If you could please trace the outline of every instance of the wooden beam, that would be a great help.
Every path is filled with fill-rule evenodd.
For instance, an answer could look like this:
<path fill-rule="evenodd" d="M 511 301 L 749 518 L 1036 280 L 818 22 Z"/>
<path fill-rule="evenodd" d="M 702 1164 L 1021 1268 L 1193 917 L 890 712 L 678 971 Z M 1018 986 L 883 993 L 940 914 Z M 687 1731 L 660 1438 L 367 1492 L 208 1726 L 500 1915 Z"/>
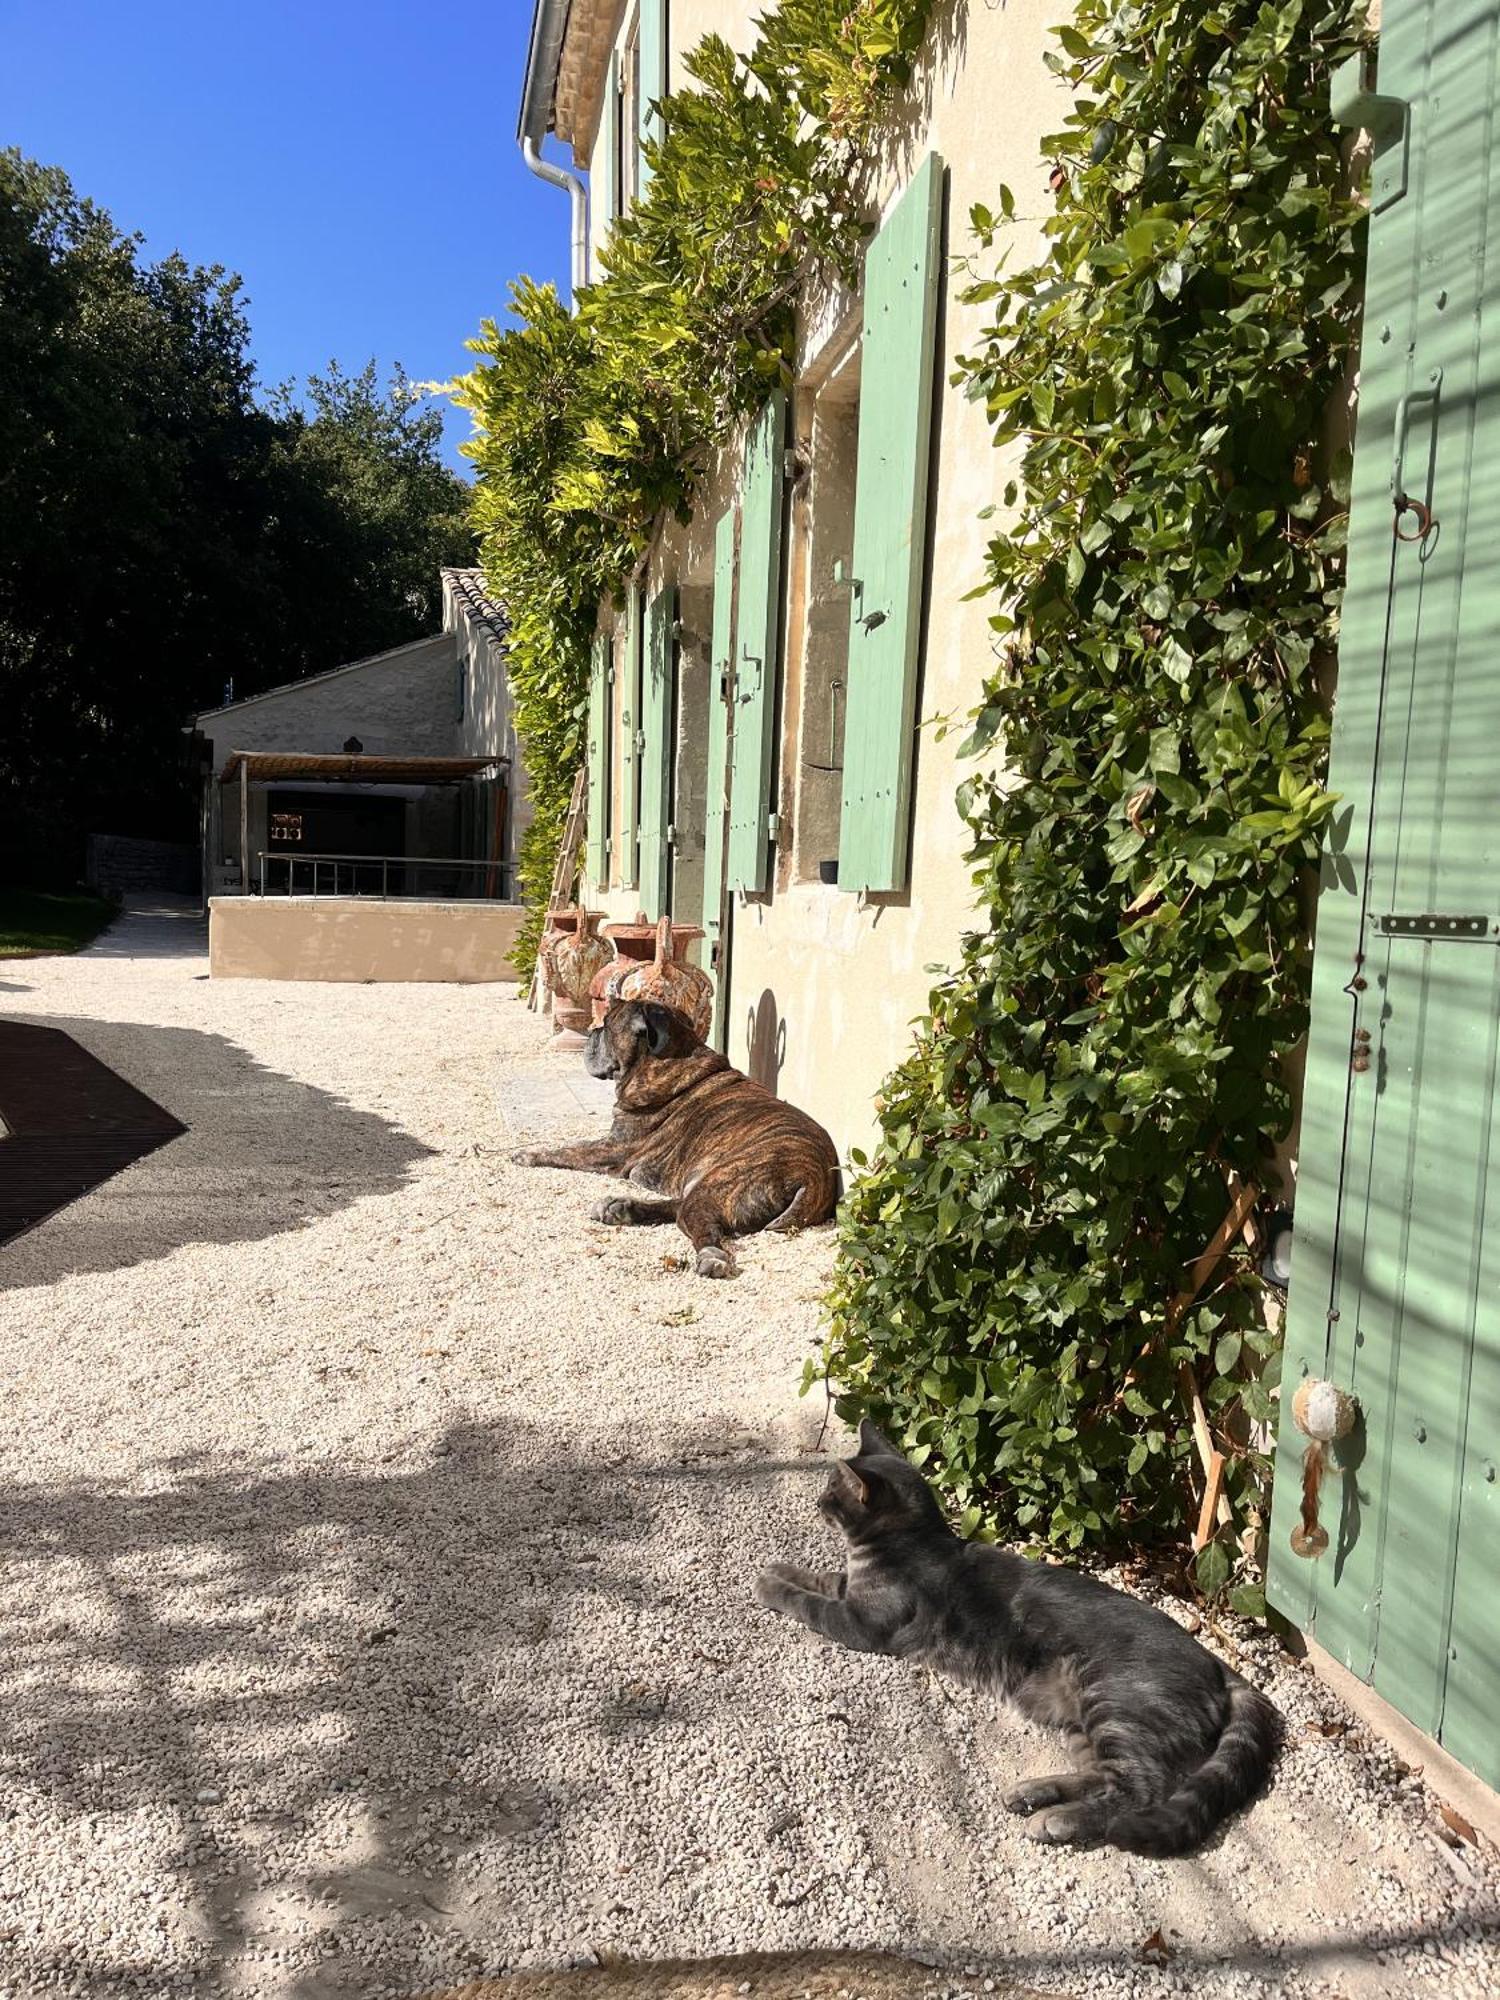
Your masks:
<path fill-rule="evenodd" d="M 1210 1242 L 1191 1267 L 1188 1283 L 1169 1304 L 1166 1315 L 1166 1331 L 1170 1335 L 1184 1314 L 1196 1299 L 1235 1239 L 1241 1232 L 1259 1196 L 1257 1184 L 1246 1181 L 1235 1191 L 1229 1210 Z"/>
<path fill-rule="evenodd" d="M 1227 1503 L 1223 1501 L 1223 1478 L 1225 1463 L 1224 1454 L 1212 1449 L 1206 1471 L 1204 1490 L 1193 1542 L 1195 1555 L 1212 1539 L 1222 1506 L 1222 1518 L 1227 1519 L 1229 1514 Z"/>

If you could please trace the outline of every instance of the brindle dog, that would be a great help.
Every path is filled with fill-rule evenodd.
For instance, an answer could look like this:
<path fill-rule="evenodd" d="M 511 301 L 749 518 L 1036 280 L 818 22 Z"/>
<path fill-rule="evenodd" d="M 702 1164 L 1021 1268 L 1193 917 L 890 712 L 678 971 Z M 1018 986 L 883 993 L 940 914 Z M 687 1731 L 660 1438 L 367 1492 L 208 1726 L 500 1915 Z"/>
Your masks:
<path fill-rule="evenodd" d="M 665 1198 L 608 1197 L 591 1211 L 595 1220 L 615 1225 L 677 1223 L 695 1247 L 697 1272 L 708 1278 L 728 1278 L 736 1269 L 725 1239 L 766 1229 L 781 1230 L 820 1223 L 831 1216 L 840 1191 L 837 1155 L 831 1137 L 807 1115 L 782 1101 L 732 1067 L 723 1055 L 701 1043 L 682 1014 L 654 1003 L 616 1002 L 587 1039 L 584 1066 L 596 1078 L 617 1080 L 615 1119 L 607 1139 L 521 1151 L 513 1157 L 520 1164 L 620 1175 Z"/>

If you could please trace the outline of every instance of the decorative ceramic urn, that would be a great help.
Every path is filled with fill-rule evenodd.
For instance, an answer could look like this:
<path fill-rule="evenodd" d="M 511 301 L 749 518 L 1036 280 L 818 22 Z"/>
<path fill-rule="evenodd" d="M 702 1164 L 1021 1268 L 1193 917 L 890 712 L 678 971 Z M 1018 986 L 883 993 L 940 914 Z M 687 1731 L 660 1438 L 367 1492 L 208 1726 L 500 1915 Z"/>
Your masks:
<path fill-rule="evenodd" d="M 577 905 L 548 912 L 546 924 L 538 943 L 537 959 L 543 987 L 549 993 L 555 995 L 555 968 L 553 953 L 561 938 L 576 934 L 580 913 Z"/>
<path fill-rule="evenodd" d="M 560 928 L 555 938 L 549 927 L 538 950 L 547 984 L 554 997 L 553 1016 L 558 1031 L 586 1032 L 590 1024 L 590 985 L 599 970 L 612 961 L 612 947 L 597 931 L 604 913 L 578 907 L 572 912 L 560 912 L 553 920 Z"/>
<path fill-rule="evenodd" d="M 700 926 L 674 924 L 666 915 L 655 925 L 612 926 L 609 934 L 626 962 L 618 977 L 610 982 L 604 1008 L 613 999 L 653 1002 L 676 1010 L 689 1020 L 700 1039 L 706 1038 L 713 1017 L 713 986 L 710 977 L 685 959 L 686 946 L 705 935 Z M 641 950 L 643 943 L 649 947 L 649 960 Z M 596 1020 L 602 1020 L 602 1012 L 596 1011 Z"/>
<path fill-rule="evenodd" d="M 595 1027 L 601 1025 L 620 983 L 630 971 L 650 964 L 654 953 L 654 928 L 641 911 L 632 923 L 610 923 L 604 934 L 611 948 L 612 958 L 594 976 L 590 991 L 592 1022 Z"/>

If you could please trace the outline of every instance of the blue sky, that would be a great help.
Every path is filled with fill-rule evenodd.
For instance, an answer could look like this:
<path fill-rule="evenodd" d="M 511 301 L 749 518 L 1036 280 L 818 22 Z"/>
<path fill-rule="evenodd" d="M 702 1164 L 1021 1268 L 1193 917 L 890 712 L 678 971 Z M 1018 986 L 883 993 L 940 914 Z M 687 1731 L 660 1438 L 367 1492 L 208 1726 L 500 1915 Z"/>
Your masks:
<path fill-rule="evenodd" d="M 566 285 L 568 200 L 525 170 L 514 138 L 531 0 L 491 0 L 481 6 L 404 0 L 0 0 L 0 141 L 68 172 L 78 190 L 110 211 L 118 227 L 143 233 L 149 257 L 179 249 L 194 263 L 221 263 L 244 277 L 257 366 L 264 384 L 322 369 L 332 357 L 353 371 L 373 354 L 383 372 L 399 360 L 415 379 L 445 379 L 467 365 L 463 344 L 485 314 L 501 314 L 508 281 L 522 271 Z M 467 432 L 467 418 L 448 412 L 449 452 Z"/>

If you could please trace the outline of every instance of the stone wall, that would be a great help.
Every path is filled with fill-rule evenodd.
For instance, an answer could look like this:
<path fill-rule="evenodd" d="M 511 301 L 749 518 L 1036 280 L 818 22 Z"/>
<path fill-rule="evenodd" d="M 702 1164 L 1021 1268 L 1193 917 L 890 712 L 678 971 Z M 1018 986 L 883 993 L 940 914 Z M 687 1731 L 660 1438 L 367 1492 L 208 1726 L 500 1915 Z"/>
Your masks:
<path fill-rule="evenodd" d="M 189 845 L 110 834 L 88 835 L 85 878 L 89 887 L 106 896 L 161 892 L 190 896 L 200 892 L 200 864 L 197 850 Z"/>
<path fill-rule="evenodd" d="M 307 753 L 338 753 L 353 736 L 366 754 L 425 755 L 462 755 L 459 726 L 457 653 L 453 634 L 441 633 L 386 653 L 199 716 L 197 725 L 212 745 L 213 768 L 219 771 L 234 750 L 282 750 Z"/>

